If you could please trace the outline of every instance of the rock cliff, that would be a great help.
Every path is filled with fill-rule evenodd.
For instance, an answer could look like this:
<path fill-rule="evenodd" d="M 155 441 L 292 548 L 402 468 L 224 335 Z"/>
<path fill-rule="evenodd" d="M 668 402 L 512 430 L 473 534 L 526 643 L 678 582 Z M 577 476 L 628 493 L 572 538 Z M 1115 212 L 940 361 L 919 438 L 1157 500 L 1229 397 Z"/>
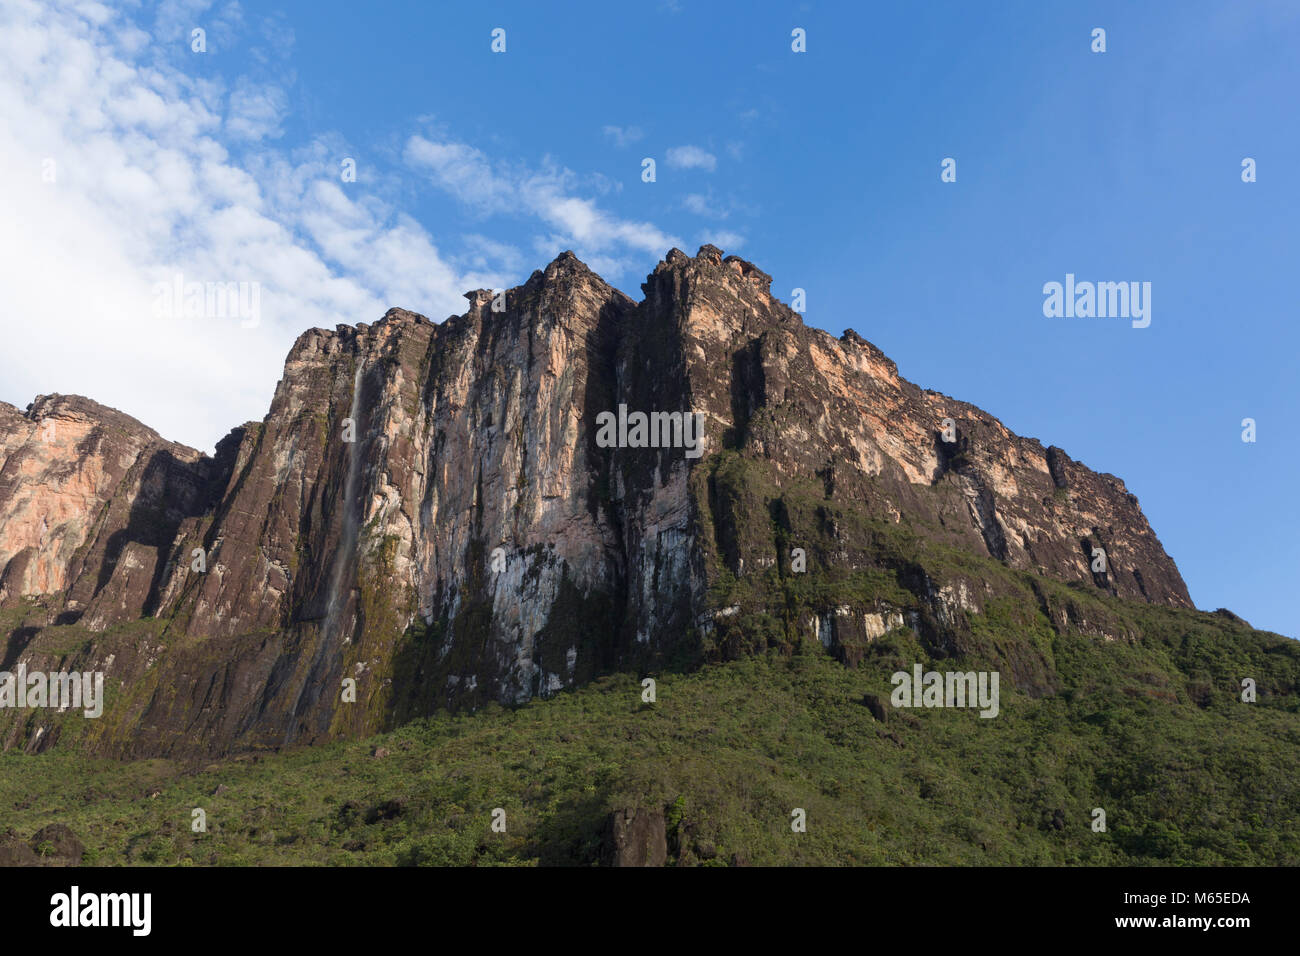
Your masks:
<path fill-rule="evenodd" d="M 293 346 L 266 419 L 234 429 L 211 457 L 167 441 L 131 418 L 80 397 L 40 396 L 24 413 L 0 403 L 0 668 L 104 670 L 110 705 L 99 721 L 40 711 L 0 711 L 0 746 L 40 750 L 64 740 L 109 755 L 197 755 L 276 747 L 373 732 L 439 708 L 527 701 L 616 669 L 644 671 L 816 640 L 850 665 L 863 645 L 898 626 L 944 654 L 979 649 L 977 619 L 992 604 L 1030 600 L 1055 626 L 1122 640 L 1084 594 L 1191 608 L 1185 584 L 1122 482 L 1011 432 L 985 411 L 909 383 L 880 351 L 850 330 L 839 338 L 811 328 L 769 292 L 769 275 L 708 245 L 693 258 L 673 249 L 646 280 L 637 304 L 566 253 L 502 296 L 472 291 L 467 312 L 438 324 L 396 308 L 371 325 L 306 331 Z M 601 439 L 599 417 L 649 415 L 650 441 L 631 428 L 621 448 Z M 1031 694 L 1052 691 L 1032 660 L 1012 661 L 1008 677 Z M 701 415 L 703 447 L 688 455 L 676 413 Z"/>

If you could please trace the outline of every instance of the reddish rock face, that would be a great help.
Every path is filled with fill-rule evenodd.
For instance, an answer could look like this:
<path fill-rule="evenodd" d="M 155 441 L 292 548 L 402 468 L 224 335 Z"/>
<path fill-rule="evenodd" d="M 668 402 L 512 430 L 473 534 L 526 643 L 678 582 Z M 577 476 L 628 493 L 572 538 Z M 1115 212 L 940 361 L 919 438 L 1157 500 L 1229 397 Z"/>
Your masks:
<path fill-rule="evenodd" d="M 815 636 L 851 664 L 853 643 L 905 625 L 936 646 L 957 646 L 964 616 L 979 613 L 992 585 L 932 559 L 942 548 L 1124 598 L 1190 608 L 1184 582 L 1120 480 L 1079 466 L 1061 451 L 1014 435 L 984 411 L 908 383 L 882 353 L 851 331 L 838 339 L 811 328 L 769 294 L 770 276 L 707 245 L 693 259 L 674 249 L 647 279 L 641 304 L 616 291 L 567 252 L 495 304 L 490 292 L 469 293 L 470 310 L 439 325 L 396 308 L 374 324 L 305 332 L 293 346 L 266 420 L 233 430 L 213 458 L 165 441 L 133 419 L 79 397 L 42 396 L 24 413 L 0 404 L 0 601 L 10 634 L 1 666 L 103 668 L 121 691 L 107 716 L 74 734 L 86 747 L 115 754 L 217 753 L 368 733 L 439 707 L 522 701 L 580 683 L 605 670 L 642 668 L 734 652 L 736 629 L 765 606 L 768 581 L 790 573 L 790 550 L 805 549 L 811 575 L 872 571 L 893 581 L 880 595 L 830 589 L 796 608 L 783 641 Z M 681 447 L 604 447 L 597 420 L 619 410 L 701 414 L 705 444 L 697 458 Z M 49 747 L 70 725 L 0 716 L 4 746 Z M 1070 613 L 1043 600 L 1046 614 L 1071 627 Z M 1093 571 L 1094 549 L 1105 551 L 1105 570 Z M 885 546 L 903 533 L 918 546 Z"/>
<path fill-rule="evenodd" d="M 39 396 L 24 415 L 0 402 L 0 605 L 15 605 L 23 595 L 57 596 L 64 620 L 79 619 L 89 612 L 95 628 L 153 613 L 162 563 L 182 521 L 211 507 L 213 477 L 221 465 L 192 449 L 166 441 L 130 417 L 78 396 Z"/>

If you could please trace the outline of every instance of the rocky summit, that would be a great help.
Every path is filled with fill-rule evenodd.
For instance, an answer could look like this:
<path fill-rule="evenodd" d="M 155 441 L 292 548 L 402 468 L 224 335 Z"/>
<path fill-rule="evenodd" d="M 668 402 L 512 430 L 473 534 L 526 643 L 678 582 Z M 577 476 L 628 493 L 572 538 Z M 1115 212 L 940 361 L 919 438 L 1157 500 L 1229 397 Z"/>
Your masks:
<path fill-rule="evenodd" d="M 1000 666 L 1004 683 L 1034 697 L 1053 693 L 1053 671 L 1032 648 L 989 647 L 978 621 L 986 615 L 1040 614 L 1054 629 L 1112 642 L 1137 639 L 1126 619 L 1092 597 L 1191 609 L 1182 578 L 1120 478 L 1091 471 L 1058 448 L 1016 435 L 985 411 L 906 381 L 883 353 L 850 329 L 839 338 L 809 327 L 770 292 L 770 277 L 750 263 L 706 245 L 693 258 L 674 248 L 647 278 L 638 304 L 566 252 L 504 296 L 471 291 L 467 313 L 440 323 L 394 308 L 375 323 L 305 331 L 292 347 L 266 419 L 234 428 L 210 456 L 165 440 L 140 422 L 81 396 L 41 395 L 24 412 L 0 403 L 0 670 L 103 672 L 107 686 L 103 717 L 89 721 L 70 709 L 0 710 L 0 747 L 36 752 L 61 745 L 112 756 L 197 756 L 270 749 L 375 733 L 424 714 L 548 696 L 614 670 L 646 674 L 775 647 L 829 653 L 851 667 L 888 631 L 906 628 L 933 656 L 982 655 Z"/>

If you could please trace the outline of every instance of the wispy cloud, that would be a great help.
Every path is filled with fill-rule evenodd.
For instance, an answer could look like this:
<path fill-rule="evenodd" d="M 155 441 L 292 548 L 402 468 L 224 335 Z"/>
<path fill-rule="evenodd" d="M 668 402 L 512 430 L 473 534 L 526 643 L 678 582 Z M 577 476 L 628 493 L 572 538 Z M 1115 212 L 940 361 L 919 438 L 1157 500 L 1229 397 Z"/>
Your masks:
<path fill-rule="evenodd" d="M 168 37 L 163 45 L 108 7 L 92 4 L 7 0 L 0 9 L 0 249 L 6 275 L 0 286 L 0 377 L 5 399 L 23 407 L 37 392 L 81 393 L 126 411 L 173 438 L 207 448 L 233 424 L 263 416 L 289 344 L 304 328 L 372 320 L 393 304 L 441 316 L 464 308 L 461 292 L 494 278 L 486 256 L 459 269 L 421 225 L 339 176 L 338 151 L 318 146 L 290 156 L 267 143 L 278 135 L 286 99 L 284 89 L 199 78 L 169 60 L 164 50 L 189 52 L 188 35 L 198 16 L 208 29 L 209 49 L 241 27 L 237 5 L 165 3 L 159 8 L 156 28 Z M 229 318 L 158 319 L 152 309 L 155 285 L 179 276 L 188 281 L 257 283 L 261 289 L 259 323 L 251 328 Z"/>
<path fill-rule="evenodd" d="M 729 191 L 719 196 L 712 187 L 707 187 L 703 191 L 688 193 L 681 198 L 682 208 L 695 215 L 714 220 L 726 220 L 736 216 L 752 218 L 759 214 L 759 209 L 756 205 L 737 196 Z"/>
<path fill-rule="evenodd" d="M 712 244 L 728 253 L 737 251 L 744 246 L 746 241 L 744 236 L 733 231 L 721 230 L 714 230 L 700 233 L 697 240 L 702 244 Z"/>
<path fill-rule="evenodd" d="M 666 152 L 667 163 L 674 168 L 689 169 L 703 169 L 711 172 L 715 170 L 717 162 L 714 155 L 697 146 L 691 145 L 686 145 L 669 148 Z"/>
<path fill-rule="evenodd" d="M 682 241 L 650 222 L 621 216 L 603 205 L 623 184 L 596 173 L 580 175 L 544 156 L 533 165 L 503 162 L 451 137 L 410 136 L 394 169 L 350 146 L 342 134 L 326 129 L 309 142 L 289 143 L 286 131 L 294 74 L 287 64 L 294 34 L 280 20 L 247 16 L 237 2 L 164 0 L 144 22 L 119 9 L 83 0 L 0 0 L 0 262 L 6 275 L 0 285 L 0 399 L 22 407 L 38 393 L 81 393 L 133 415 L 173 439 L 208 449 L 233 424 L 263 417 L 291 341 L 307 327 L 372 321 L 395 304 L 438 318 L 465 311 L 464 290 L 515 283 L 542 257 L 570 247 L 611 280 Z M 164 318 L 155 314 L 155 289 L 179 276 L 184 282 L 256 284 L 260 290 L 259 318 L 252 326 L 230 318 Z M 410 174 L 403 162 L 463 204 L 470 218 L 501 217 L 513 242 L 458 224 L 437 238 L 398 203 Z M 190 30 L 205 28 L 208 53 L 191 52 Z M 355 182 L 339 176 L 345 156 L 358 162 Z M 642 135 L 635 127 L 614 127 L 624 143 Z M 245 52 L 239 66 L 228 52 Z"/>
<path fill-rule="evenodd" d="M 623 219 L 601 208 L 594 199 L 576 195 L 577 176 L 570 170 L 549 163 L 537 169 L 490 160 L 484 153 L 463 143 L 432 140 L 416 134 L 407 141 L 403 157 L 414 168 L 424 171 L 432 184 L 471 207 L 485 214 L 535 217 L 550 230 L 548 249 L 556 243 L 572 246 L 582 257 L 619 263 L 617 271 L 621 272 L 627 265 L 609 257 L 621 248 L 658 255 L 681 241 L 648 222 Z"/>
<path fill-rule="evenodd" d="M 632 126 L 626 128 L 612 125 L 605 125 L 602 130 L 605 137 L 613 141 L 618 148 L 622 148 L 639 141 L 645 136 L 640 127 Z"/>
<path fill-rule="evenodd" d="M 230 93 L 225 121 L 226 130 L 232 138 L 246 140 L 276 139 L 282 136 L 281 123 L 287 111 L 287 97 L 283 89 L 276 87 L 267 87 L 244 79 Z"/>
<path fill-rule="evenodd" d="M 713 196 L 699 193 L 691 193 L 683 197 L 682 206 L 691 213 L 708 218 L 723 219 L 728 217 L 730 211 L 714 201 Z"/>

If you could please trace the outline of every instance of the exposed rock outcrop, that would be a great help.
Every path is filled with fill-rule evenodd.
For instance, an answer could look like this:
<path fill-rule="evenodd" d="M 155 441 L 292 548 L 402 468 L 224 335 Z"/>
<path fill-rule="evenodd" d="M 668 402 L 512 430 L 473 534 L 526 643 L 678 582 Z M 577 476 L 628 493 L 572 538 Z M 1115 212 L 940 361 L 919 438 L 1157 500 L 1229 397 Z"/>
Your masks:
<path fill-rule="evenodd" d="M 662 810 L 636 808 L 613 811 L 608 818 L 602 845 L 602 863 L 607 866 L 626 867 L 656 867 L 666 865 L 668 853 L 665 816 Z"/>
<path fill-rule="evenodd" d="M 933 556 L 951 552 L 1123 598 L 1190 608 L 1184 583 L 1122 482 L 1011 432 L 986 412 L 907 382 L 882 353 L 851 330 L 838 338 L 810 327 L 769 293 L 769 275 L 708 245 L 693 258 L 673 249 L 647 279 L 637 304 L 566 253 L 503 297 L 470 292 L 468 312 L 439 324 L 395 308 L 374 324 L 304 332 L 292 348 L 266 420 L 232 430 L 212 458 L 164 440 L 131 418 L 78 397 L 42 396 L 24 413 L 0 404 L 0 602 L 10 629 L 1 667 L 103 669 L 115 691 L 109 713 L 70 732 L 66 718 L 0 715 L 0 746 L 42 750 L 70 733 L 90 749 L 113 754 L 223 753 L 365 734 L 444 706 L 471 707 L 550 694 L 612 669 L 640 669 L 742 652 L 756 642 L 817 639 L 849 664 L 886 631 L 905 626 L 935 648 L 959 649 L 966 622 L 997 591 L 986 579 Z M 702 414 L 703 453 L 694 458 L 681 447 L 603 447 L 597 418 L 619 410 Z M 1078 626 L 1082 613 L 1044 592 L 1043 613 L 1063 627 Z M 822 594 L 773 593 L 772 580 L 794 584 L 802 572 L 828 584 Z M 793 549 L 803 549 L 808 572 L 791 566 Z M 1105 571 L 1091 570 L 1096 549 L 1105 550 Z"/>
<path fill-rule="evenodd" d="M 156 612 L 158 589 L 167 553 L 183 521 L 206 513 L 214 504 L 229 462 L 219 449 L 216 461 L 187 447 L 166 441 L 134 419 L 82 397 L 52 395 L 38 397 L 23 414 L 0 402 L 0 605 L 13 605 L 23 595 L 60 595 L 62 620 L 70 622 L 91 614 L 86 623 L 99 631 L 110 624 Z"/>
<path fill-rule="evenodd" d="M 29 840 L 24 841 L 11 829 L 0 835 L 0 867 L 31 866 L 75 866 L 81 864 L 85 851 L 84 845 L 65 824 L 49 824 L 38 831 Z"/>

